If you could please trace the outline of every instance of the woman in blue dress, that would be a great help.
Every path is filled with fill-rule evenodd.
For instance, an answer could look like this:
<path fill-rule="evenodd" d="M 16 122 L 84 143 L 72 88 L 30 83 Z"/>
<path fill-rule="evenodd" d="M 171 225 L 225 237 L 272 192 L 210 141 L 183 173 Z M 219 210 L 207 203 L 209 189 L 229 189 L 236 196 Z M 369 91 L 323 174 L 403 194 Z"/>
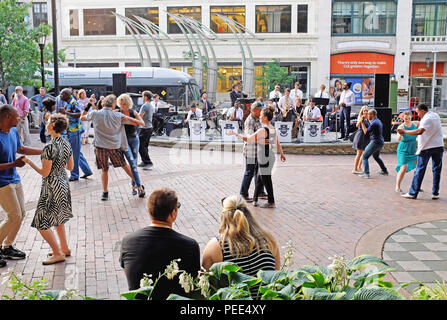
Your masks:
<path fill-rule="evenodd" d="M 402 193 L 401 187 L 401 183 L 406 173 L 416 168 L 417 164 L 417 157 L 416 153 L 417 149 L 417 141 L 416 143 L 417 136 L 409 135 L 406 134 L 402 135 L 398 134 L 398 138 L 399 144 L 397 150 L 397 158 L 398 162 L 396 168 L 397 174 L 395 191 L 401 193 Z M 410 111 L 405 111 L 403 114 L 404 123 L 398 127 L 407 130 L 414 130 L 418 128 L 419 123 L 417 122 L 413 123 L 411 120 L 412 116 Z"/>

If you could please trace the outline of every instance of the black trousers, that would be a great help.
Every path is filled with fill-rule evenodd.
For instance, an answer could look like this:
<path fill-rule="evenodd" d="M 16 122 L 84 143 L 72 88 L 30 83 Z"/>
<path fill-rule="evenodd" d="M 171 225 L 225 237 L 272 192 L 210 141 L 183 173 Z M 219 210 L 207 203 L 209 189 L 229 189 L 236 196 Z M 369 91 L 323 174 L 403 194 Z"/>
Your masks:
<path fill-rule="evenodd" d="M 153 128 L 141 128 L 140 131 L 139 136 L 140 142 L 139 153 L 143 163 L 146 164 L 152 164 L 152 162 L 150 158 L 148 149 L 153 130 Z"/>
<path fill-rule="evenodd" d="M 341 138 L 349 136 L 350 120 L 351 107 L 340 107 L 340 122 Z M 346 123 L 346 129 L 345 126 L 345 121 Z"/>
<path fill-rule="evenodd" d="M 240 194 L 245 197 L 249 196 L 248 192 L 250 187 L 251 181 L 254 177 L 255 182 L 255 186 L 256 188 L 256 183 L 258 180 L 258 175 L 257 175 L 259 167 L 256 158 L 246 158 L 245 161 L 246 165 L 243 179 L 240 191 Z M 262 183 L 261 181 L 262 186 L 259 191 L 260 193 L 264 193 L 264 188 Z"/>
<path fill-rule="evenodd" d="M 274 203 L 273 183 L 271 174 L 267 175 L 262 175 L 258 167 L 258 169 L 257 177 L 256 181 L 253 201 L 256 202 L 258 201 L 258 197 L 262 190 L 264 186 L 268 196 L 268 203 Z"/>
<path fill-rule="evenodd" d="M 253 200 L 257 203 L 259 195 L 262 191 L 264 186 L 268 196 L 268 203 L 274 203 L 273 183 L 272 180 L 272 172 L 275 160 L 274 158 L 267 161 L 258 159 L 258 166 L 257 175 L 255 183 L 255 188 Z M 261 160 L 264 164 L 262 167 L 260 164 Z"/>

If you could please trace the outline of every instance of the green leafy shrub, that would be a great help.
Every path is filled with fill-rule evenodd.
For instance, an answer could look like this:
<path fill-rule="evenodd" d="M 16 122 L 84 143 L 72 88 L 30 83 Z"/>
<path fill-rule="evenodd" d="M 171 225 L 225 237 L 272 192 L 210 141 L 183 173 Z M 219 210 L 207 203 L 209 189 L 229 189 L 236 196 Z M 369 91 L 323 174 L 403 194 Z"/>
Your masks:
<path fill-rule="evenodd" d="M 179 282 L 185 291 L 184 295 L 171 294 L 167 300 L 319 300 L 402 300 L 406 299 L 397 292 L 410 283 L 395 286 L 390 282 L 384 280 L 385 274 L 393 269 L 384 260 L 368 255 L 362 255 L 348 261 L 342 256 L 332 257 L 332 262 L 328 267 L 307 265 L 293 270 L 284 269 L 292 264 L 291 248 L 290 246 L 282 270 L 260 270 L 255 277 L 244 274 L 242 269 L 234 263 L 226 262 L 215 263 L 208 271 L 202 270 L 197 278 L 192 277 L 184 271 L 179 269 L 177 263 L 179 259 L 173 260 L 159 276 L 153 281 L 151 275 L 145 275 L 141 281 L 139 289 L 122 293 L 121 296 L 128 300 L 134 300 L 138 297 L 145 296 L 150 300 L 153 291 L 159 280 L 163 277 L 172 279 L 179 274 Z M 3 299 L 44 300 L 93 300 L 93 298 L 85 297 L 78 294 L 76 290 L 47 290 L 45 278 L 30 284 L 24 281 L 10 269 L 3 279 L 2 284 L 8 283 L 8 287 L 13 293 L 12 297 L 5 295 Z M 413 292 L 411 300 L 447 300 L 447 290 L 444 282 L 434 287 L 430 287 L 423 284 Z"/>
<path fill-rule="evenodd" d="M 420 282 L 419 281 L 420 287 L 414 290 L 412 296 L 411 295 L 411 300 L 447 300 L 447 290 L 446 285 L 444 280 L 441 284 L 438 280 L 435 286 L 427 286 Z"/>

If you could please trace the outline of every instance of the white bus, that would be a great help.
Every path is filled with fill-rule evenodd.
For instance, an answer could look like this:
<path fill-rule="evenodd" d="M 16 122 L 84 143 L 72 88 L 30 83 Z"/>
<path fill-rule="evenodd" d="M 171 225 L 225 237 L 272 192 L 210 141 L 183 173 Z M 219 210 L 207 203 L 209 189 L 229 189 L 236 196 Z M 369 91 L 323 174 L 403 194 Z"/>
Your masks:
<path fill-rule="evenodd" d="M 158 94 L 162 100 L 179 108 L 182 109 L 189 105 L 194 100 L 200 100 L 200 89 L 193 77 L 183 72 L 171 69 L 162 68 L 142 67 L 116 68 L 104 67 L 106 68 L 59 68 L 59 86 L 60 90 L 67 87 L 75 89 L 85 89 L 89 97 L 93 92 L 98 99 L 102 95 L 113 93 L 113 74 L 122 73 L 126 74 L 127 93 L 140 94 L 145 90 L 149 90 L 154 94 Z M 46 79 L 54 85 L 54 75 L 47 75 Z"/>

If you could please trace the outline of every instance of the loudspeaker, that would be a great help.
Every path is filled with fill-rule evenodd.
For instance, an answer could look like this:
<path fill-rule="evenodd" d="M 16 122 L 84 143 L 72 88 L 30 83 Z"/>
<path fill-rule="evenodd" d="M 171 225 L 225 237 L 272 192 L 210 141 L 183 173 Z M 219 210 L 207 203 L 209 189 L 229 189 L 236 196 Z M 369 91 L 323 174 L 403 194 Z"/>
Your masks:
<path fill-rule="evenodd" d="M 124 74 L 119 73 L 121 74 L 113 74 L 113 94 L 118 97 L 119 95 L 127 92 L 126 74 L 122 73 Z"/>
<path fill-rule="evenodd" d="M 384 139 L 385 142 L 389 142 L 391 141 L 391 137 L 392 117 L 392 109 L 390 108 L 376 108 L 377 114 L 378 119 L 380 119 L 382 123 L 383 127 L 383 131 L 382 132 Z"/>
<path fill-rule="evenodd" d="M 375 74 L 375 87 L 374 104 L 374 108 L 389 107 L 389 101 L 390 79 L 390 75 L 388 74 Z"/>

